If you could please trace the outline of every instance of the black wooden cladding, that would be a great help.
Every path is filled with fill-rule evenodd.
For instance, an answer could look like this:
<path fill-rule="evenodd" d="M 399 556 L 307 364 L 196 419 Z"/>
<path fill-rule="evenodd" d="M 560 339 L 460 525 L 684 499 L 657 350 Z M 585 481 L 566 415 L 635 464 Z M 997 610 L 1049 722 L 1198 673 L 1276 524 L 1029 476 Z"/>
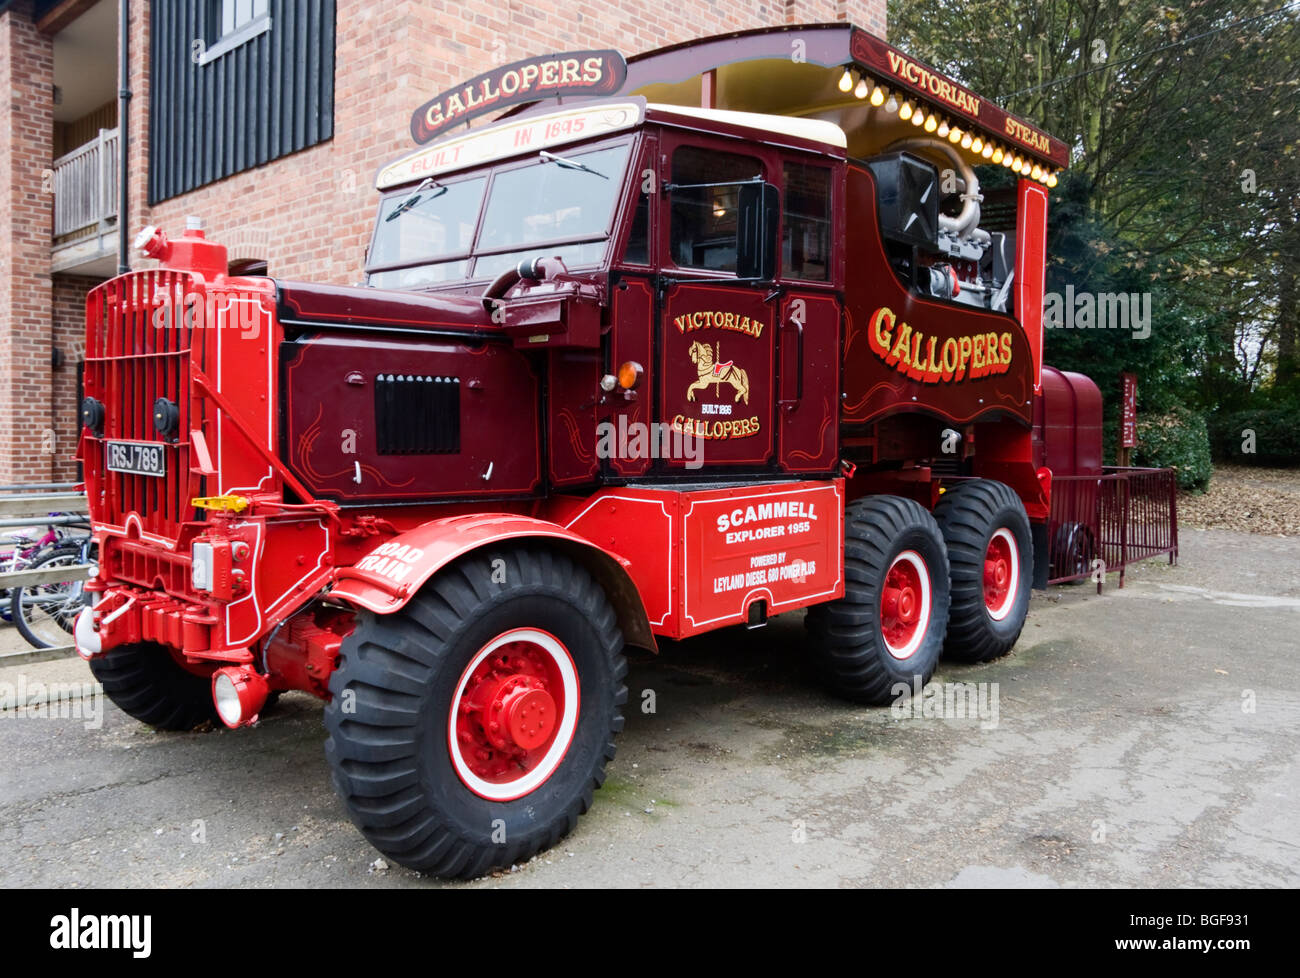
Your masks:
<path fill-rule="evenodd" d="M 333 134 L 335 43 L 335 0 L 269 0 L 270 29 L 202 65 L 195 41 L 210 48 L 217 40 L 221 3 L 205 0 L 152 0 L 151 111 L 149 203 L 153 204 L 328 140 Z"/>
<path fill-rule="evenodd" d="M 378 453 L 382 455 L 460 453 L 460 379 L 455 377 L 379 374 L 375 381 L 375 427 Z"/>

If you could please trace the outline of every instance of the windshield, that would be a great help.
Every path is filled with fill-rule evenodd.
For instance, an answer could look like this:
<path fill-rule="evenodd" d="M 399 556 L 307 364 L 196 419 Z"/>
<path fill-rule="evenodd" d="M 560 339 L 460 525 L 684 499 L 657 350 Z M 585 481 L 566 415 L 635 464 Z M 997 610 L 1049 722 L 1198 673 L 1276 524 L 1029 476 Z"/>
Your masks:
<path fill-rule="evenodd" d="M 402 214 L 393 213 L 414 195 L 408 190 L 383 200 L 379 216 L 380 232 L 375 239 L 370 258 L 370 265 L 379 266 L 465 254 L 470 250 L 487 178 L 481 176 L 462 182 L 424 188 Z"/>
<path fill-rule="evenodd" d="M 623 145 L 536 158 L 523 165 L 506 165 L 494 170 L 490 186 L 485 174 L 455 183 L 426 186 L 412 205 L 408 188 L 383 200 L 369 262 L 371 286 L 394 288 L 415 288 L 456 280 L 490 278 L 524 258 L 536 257 L 544 244 L 548 255 L 558 255 L 571 267 L 602 260 L 631 145 Z M 474 240 L 481 210 L 483 224 Z"/>

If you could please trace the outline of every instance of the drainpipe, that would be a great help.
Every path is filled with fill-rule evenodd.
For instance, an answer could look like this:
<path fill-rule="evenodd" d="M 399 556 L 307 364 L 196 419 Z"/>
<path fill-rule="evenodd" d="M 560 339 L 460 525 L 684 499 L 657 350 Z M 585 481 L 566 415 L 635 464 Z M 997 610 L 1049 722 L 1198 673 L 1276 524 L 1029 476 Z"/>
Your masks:
<path fill-rule="evenodd" d="M 132 97 L 129 72 L 129 37 L 130 7 L 129 0 L 119 0 L 120 23 L 119 32 L 119 109 L 118 113 L 119 173 L 118 240 L 118 275 L 130 272 L 128 229 L 129 179 L 128 161 L 129 157 L 129 104 Z"/>

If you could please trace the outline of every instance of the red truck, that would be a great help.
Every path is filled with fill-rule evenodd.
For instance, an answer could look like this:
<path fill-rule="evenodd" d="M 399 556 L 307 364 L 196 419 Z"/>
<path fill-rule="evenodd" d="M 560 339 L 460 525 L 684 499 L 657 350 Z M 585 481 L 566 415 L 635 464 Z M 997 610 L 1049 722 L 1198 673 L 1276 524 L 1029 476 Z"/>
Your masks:
<path fill-rule="evenodd" d="M 1020 635 L 1034 578 L 1045 579 L 1050 471 L 1034 464 L 1033 416 L 1041 375 L 1047 192 L 1068 159 L 1066 146 L 867 33 L 845 24 L 714 37 L 624 61 L 611 51 L 546 56 L 498 69 L 421 107 L 411 129 L 425 144 L 378 172 L 381 197 L 363 285 L 348 288 L 228 274 L 225 250 L 195 223 L 176 239 L 148 227 L 137 245 L 159 265 L 111 279 L 89 294 L 81 456 L 101 560 L 75 641 L 108 694 L 125 713 L 162 729 L 250 725 L 277 692 L 302 689 L 325 701 L 326 750 L 337 790 L 358 828 L 387 857 L 434 875 L 468 877 L 533 856 L 572 829 L 606 775 L 627 700 L 625 652 L 806 608 L 807 650 L 832 690 L 857 702 L 885 703 L 931 677 L 941 654 L 979 662 L 1007 653 Z M 985 206 L 978 167 L 1015 170 L 995 209 Z M 484 106 L 508 111 L 488 125 L 447 133 Z"/>

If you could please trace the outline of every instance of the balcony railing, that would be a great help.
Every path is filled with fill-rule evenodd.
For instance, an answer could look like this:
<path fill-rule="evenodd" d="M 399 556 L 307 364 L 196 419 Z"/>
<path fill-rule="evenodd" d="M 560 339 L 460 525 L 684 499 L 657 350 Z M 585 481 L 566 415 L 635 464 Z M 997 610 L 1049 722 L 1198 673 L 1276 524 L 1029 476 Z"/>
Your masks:
<path fill-rule="evenodd" d="M 87 229 L 96 228 L 102 232 L 118 217 L 118 129 L 100 129 L 96 138 L 56 160 L 53 165 L 54 215 L 54 236 L 57 242 Z"/>

